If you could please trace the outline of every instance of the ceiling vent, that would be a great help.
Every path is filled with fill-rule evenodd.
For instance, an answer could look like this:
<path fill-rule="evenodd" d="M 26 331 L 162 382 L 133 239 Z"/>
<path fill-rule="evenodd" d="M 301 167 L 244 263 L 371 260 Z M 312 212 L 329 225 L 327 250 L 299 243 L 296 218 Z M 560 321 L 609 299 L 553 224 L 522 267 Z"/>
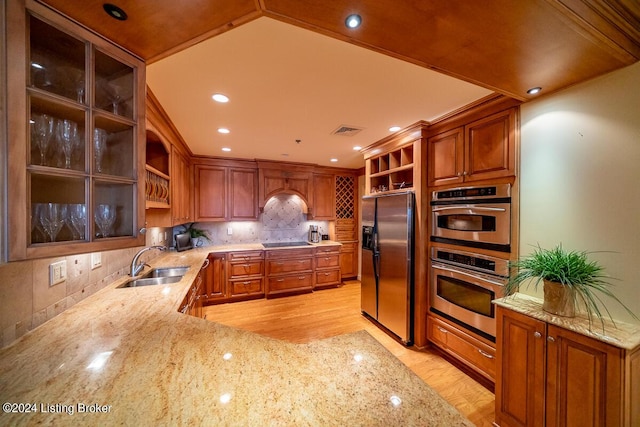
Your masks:
<path fill-rule="evenodd" d="M 348 136 L 353 136 L 363 130 L 363 128 L 356 127 L 354 126 L 342 125 L 332 132 L 333 135 Z"/>

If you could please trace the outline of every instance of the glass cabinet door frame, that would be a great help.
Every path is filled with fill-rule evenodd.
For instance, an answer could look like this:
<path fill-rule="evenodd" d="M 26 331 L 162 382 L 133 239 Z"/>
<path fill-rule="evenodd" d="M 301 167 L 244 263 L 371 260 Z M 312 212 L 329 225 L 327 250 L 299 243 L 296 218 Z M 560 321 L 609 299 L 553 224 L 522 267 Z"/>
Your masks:
<path fill-rule="evenodd" d="M 8 261 L 36 258 L 50 257 L 132 247 L 144 245 L 146 239 L 138 232 L 144 225 L 145 204 L 144 199 L 144 169 L 145 111 L 145 66 L 142 60 L 124 51 L 92 32 L 33 0 L 7 0 L 5 13 L 6 53 L 3 64 L 6 68 L 6 116 L 7 154 L 4 165 L 6 172 L 6 227 L 3 236 Z M 83 103 L 67 100 L 62 96 L 28 88 L 30 53 L 28 32 L 30 16 L 35 18 L 85 43 L 85 83 Z M 88 235 L 84 241 L 80 240 L 32 244 L 31 204 L 32 198 L 30 181 L 35 176 L 44 176 L 71 181 L 84 180 L 84 200 Z M 31 99 L 41 99 L 46 104 L 50 100 L 55 106 L 84 116 L 82 127 L 84 139 L 84 168 L 64 169 L 29 164 L 31 146 L 30 133 Z M 133 93 L 128 117 L 120 117 L 110 112 L 99 109 L 94 102 L 95 51 L 132 69 Z M 126 138 L 130 141 L 132 160 L 131 171 L 120 172 L 115 175 L 100 175 L 95 170 L 91 135 L 97 120 L 112 123 L 114 128 L 122 127 L 130 130 Z M 126 232 L 118 237 L 100 238 L 96 234 L 93 211 L 98 201 L 94 182 L 125 188 L 125 193 L 130 194 L 131 207 L 125 205 L 127 221 Z"/>

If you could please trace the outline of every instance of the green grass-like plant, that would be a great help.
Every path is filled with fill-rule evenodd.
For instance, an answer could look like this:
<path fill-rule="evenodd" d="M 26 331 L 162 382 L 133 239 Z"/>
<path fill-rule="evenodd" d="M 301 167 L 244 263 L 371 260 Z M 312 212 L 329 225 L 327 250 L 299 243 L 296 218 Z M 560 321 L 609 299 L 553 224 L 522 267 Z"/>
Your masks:
<path fill-rule="evenodd" d="M 538 245 L 532 254 L 511 263 L 511 273 L 505 288 L 505 296 L 515 293 L 523 283 L 527 285 L 533 283 L 536 290 L 542 280 L 552 281 L 574 289 L 574 303 L 578 306 L 579 301 L 584 305 L 591 327 L 594 317 L 600 320 L 604 331 L 603 315 L 599 306 L 603 307 L 611 322 L 615 323 L 610 313 L 599 296 L 599 293 L 607 296 L 618 302 L 634 319 L 639 318 L 632 312 L 614 295 L 610 289 L 613 285 L 609 282 L 612 278 L 605 274 L 603 268 L 599 263 L 588 259 L 589 252 L 583 251 L 565 251 L 561 244 L 550 250 L 543 249 Z"/>

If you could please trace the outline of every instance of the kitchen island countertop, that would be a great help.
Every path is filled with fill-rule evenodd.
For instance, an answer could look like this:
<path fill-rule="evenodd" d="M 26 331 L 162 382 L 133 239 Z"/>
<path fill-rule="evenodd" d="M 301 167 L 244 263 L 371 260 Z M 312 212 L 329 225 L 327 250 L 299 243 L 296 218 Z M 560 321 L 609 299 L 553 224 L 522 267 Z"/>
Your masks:
<path fill-rule="evenodd" d="M 215 251 L 263 249 L 253 245 L 209 247 L 163 254 L 150 262 L 151 267 L 191 266 L 181 281 L 172 284 L 118 289 L 128 278 L 121 278 L 0 350 L 0 399 L 9 404 L 0 415 L 1 425 L 329 425 L 333 424 L 366 425 L 471 425 L 400 362 L 364 331 L 306 344 L 290 344 L 180 313 L 178 308 L 208 254 Z"/>

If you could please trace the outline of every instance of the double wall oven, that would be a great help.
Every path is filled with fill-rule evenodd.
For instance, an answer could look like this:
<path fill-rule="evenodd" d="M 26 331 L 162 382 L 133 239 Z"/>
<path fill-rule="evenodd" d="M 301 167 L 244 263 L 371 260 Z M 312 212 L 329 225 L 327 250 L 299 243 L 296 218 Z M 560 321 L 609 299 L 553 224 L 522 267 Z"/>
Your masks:
<path fill-rule="evenodd" d="M 495 309 L 491 301 L 502 296 L 509 272 L 509 260 L 511 249 L 511 189 L 509 183 L 476 187 L 456 188 L 433 192 L 431 201 L 432 221 L 431 237 L 430 310 L 474 333 L 495 342 L 496 328 Z M 486 250 L 481 252 L 476 249 Z"/>

